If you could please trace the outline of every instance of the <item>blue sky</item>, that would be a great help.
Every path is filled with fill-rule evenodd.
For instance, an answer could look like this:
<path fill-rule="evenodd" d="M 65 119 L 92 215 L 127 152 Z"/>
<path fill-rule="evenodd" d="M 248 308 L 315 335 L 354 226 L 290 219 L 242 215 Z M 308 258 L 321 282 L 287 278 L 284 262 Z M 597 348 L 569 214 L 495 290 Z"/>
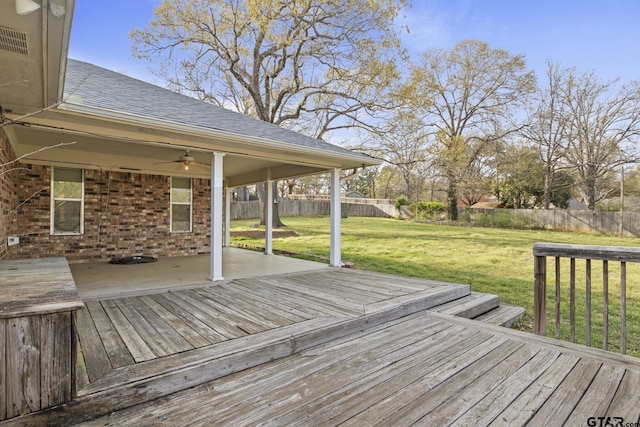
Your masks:
<path fill-rule="evenodd" d="M 622 82 L 640 79 L 640 0 L 413 0 L 413 7 L 406 12 L 406 18 L 401 21 L 409 25 L 411 32 L 404 36 L 404 43 L 413 56 L 432 48 L 449 49 L 462 39 L 473 38 L 488 42 L 491 47 L 505 49 L 514 54 L 524 54 L 529 68 L 544 73 L 546 59 L 550 59 L 566 66 L 574 66 L 580 71 L 595 71 L 604 81 L 620 77 Z M 159 4 L 160 0 L 76 0 L 76 4 L 69 55 L 73 58 L 93 63 L 134 77 L 161 84 L 159 80 L 149 74 L 145 63 L 132 57 L 128 34 L 133 27 L 145 27 L 152 17 L 154 8 Z"/>

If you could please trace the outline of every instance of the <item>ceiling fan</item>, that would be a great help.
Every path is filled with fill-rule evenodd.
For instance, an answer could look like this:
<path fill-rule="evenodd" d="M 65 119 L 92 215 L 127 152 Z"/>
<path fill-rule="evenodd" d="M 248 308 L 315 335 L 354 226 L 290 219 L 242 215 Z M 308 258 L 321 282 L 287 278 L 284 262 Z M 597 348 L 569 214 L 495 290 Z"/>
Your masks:
<path fill-rule="evenodd" d="M 155 164 L 178 163 L 176 170 L 182 170 L 187 171 L 195 167 L 204 170 L 209 170 L 208 167 L 197 162 L 195 158 L 191 156 L 189 150 L 186 150 L 185 153 L 176 160 L 169 162 L 161 162 Z"/>

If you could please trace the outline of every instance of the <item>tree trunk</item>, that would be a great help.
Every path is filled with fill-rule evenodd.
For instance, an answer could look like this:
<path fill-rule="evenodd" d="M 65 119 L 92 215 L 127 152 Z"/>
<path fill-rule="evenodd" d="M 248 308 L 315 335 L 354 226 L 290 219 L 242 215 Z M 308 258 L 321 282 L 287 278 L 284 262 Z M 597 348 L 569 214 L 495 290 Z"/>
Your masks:
<path fill-rule="evenodd" d="M 596 200 L 596 194 L 597 180 L 591 166 L 588 166 L 586 176 L 585 183 L 587 199 L 586 202 L 588 210 L 595 210 Z"/>
<path fill-rule="evenodd" d="M 278 205 L 277 200 L 278 188 L 278 184 L 277 180 L 272 182 L 273 188 L 274 200 L 273 211 L 273 215 L 272 228 L 282 228 L 284 225 L 280 219 Z M 261 183 L 256 186 L 259 200 L 260 202 L 260 225 L 265 225 L 265 203 L 267 198 L 266 193 L 266 183 Z"/>
<path fill-rule="evenodd" d="M 447 192 L 447 196 L 449 205 L 449 216 L 450 220 L 454 221 L 458 220 L 457 197 L 456 185 L 454 181 L 450 179 Z"/>
<path fill-rule="evenodd" d="M 246 186 L 241 186 L 236 189 L 237 201 L 249 201 L 249 194 L 248 190 Z"/>
<path fill-rule="evenodd" d="M 544 194 L 543 205 L 544 209 L 549 209 L 550 205 L 551 198 L 552 176 L 552 171 L 550 167 L 547 167 L 545 173 Z"/>

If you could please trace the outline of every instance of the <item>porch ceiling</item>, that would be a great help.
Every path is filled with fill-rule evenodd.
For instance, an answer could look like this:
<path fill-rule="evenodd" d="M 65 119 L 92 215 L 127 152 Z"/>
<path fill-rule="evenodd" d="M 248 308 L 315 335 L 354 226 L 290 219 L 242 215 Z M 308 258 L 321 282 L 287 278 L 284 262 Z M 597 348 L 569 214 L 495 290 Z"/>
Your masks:
<path fill-rule="evenodd" d="M 215 151 L 225 153 L 223 166 L 225 185 L 231 187 L 256 183 L 270 179 L 284 179 L 299 176 L 321 173 L 331 168 L 343 166 L 338 162 L 328 162 L 324 159 L 316 159 L 308 155 L 303 156 L 278 151 L 220 141 L 213 142 L 206 138 L 175 133 L 158 131 L 148 128 L 117 125 L 93 126 L 90 119 L 81 125 L 69 125 L 57 119 L 51 120 L 39 118 L 28 124 L 5 126 L 7 133 L 18 156 L 24 156 L 22 163 L 39 164 L 162 175 L 210 178 L 211 153 Z M 186 170 L 178 160 L 187 151 L 197 164 Z M 50 117 L 57 114 L 48 112 L 42 116 Z"/>

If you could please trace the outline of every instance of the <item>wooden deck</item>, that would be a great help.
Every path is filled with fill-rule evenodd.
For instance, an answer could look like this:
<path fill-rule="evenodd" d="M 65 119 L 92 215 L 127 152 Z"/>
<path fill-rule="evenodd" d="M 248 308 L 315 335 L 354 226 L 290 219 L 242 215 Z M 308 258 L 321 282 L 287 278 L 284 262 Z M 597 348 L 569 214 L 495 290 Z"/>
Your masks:
<path fill-rule="evenodd" d="M 80 349 L 78 372 L 82 380 L 78 387 L 80 395 L 113 385 L 109 378 L 115 375 L 112 371 L 144 362 L 159 362 L 163 358 L 197 349 L 211 348 L 218 344 L 317 319 L 344 319 L 357 317 L 413 302 L 417 309 L 431 308 L 440 305 L 451 312 L 453 306 L 447 302 L 470 296 L 468 286 L 350 271 L 318 271 L 255 279 L 237 279 L 224 284 L 125 298 L 86 302 L 86 309 L 78 312 L 78 330 Z M 415 311 L 399 312 L 400 316 Z"/>
<path fill-rule="evenodd" d="M 311 361 L 310 355 L 318 351 L 330 358 L 337 354 L 331 348 L 351 345 L 349 337 L 361 336 L 363 348 L 370 348 L 367 336 L 386 337 L 376 344 L 384 360 L 388 339 L 390 349 L 404 345 L 408 348 L 424 338 L 436 348 L 442 348 L 442 358 L 448 359 L 458 355 L 454 350 L 469 345 L 460 338 L 468 336 L 475 343 L 477 333 L 447 326 L 440 330 L 430 331 L 430 321 L 420 325 L 401 320 L 429 309 L 434 311 L 433 316 L 482 316 L 489 322 L 502 323 L 509 314 L 500 310 L 498 297 L 470 292 L 469 286 L 350 270 L 328 269 L 267 277 L 233 280 L 217 284 L 137 296 L 86 302 L 86 309 L 78 311 L 78 398 L 68 405 L 11 420 L 9 425 L 70 425 L 137 405 L 142 409 L 149 402 L 192 390 L 216 380 L 232 379 L 241 371 L 265 368 L 269 373 L 271 364 L 282 366 L 277 360 L 289 360 L 295 375 L 289 370 L 292 379 L 298 376 L 297 360 Z M 344 356 L 322 362 L 350 372 L 350 354 L 357 358 L 358 352 L 348 351 Z M 372 353 L 365 358 L 377 366 L 376 356 Z M 182 419 L 175 418 L 171 425 L 183 425 Z M 421 348 L 419 353 L 430 354 L 431 349 Z M 394 325 L 399 331 L 384 332 Z M 318 388 L 328 392 L 327 383 Z M 300 375 L 304 374 L 306 368 L 300 367 Z M 439 321 L 437 328 L 447 324 Z M 457 343 L 450 352 L 448 346 Z"/>
<path fill-rule="evenodd" d="M 193 426 L 228 425 L 403 426 L 408 425 L 515 426 L 606 425 L 588 423 L 589 417 L 612 417 L 609 425 L 633 425 L 640 420 L 640 360 L 438 313 L 417 313 L 300 352 L 172 395 L 82 424 L 86 426 L 188 425 Z"/>

